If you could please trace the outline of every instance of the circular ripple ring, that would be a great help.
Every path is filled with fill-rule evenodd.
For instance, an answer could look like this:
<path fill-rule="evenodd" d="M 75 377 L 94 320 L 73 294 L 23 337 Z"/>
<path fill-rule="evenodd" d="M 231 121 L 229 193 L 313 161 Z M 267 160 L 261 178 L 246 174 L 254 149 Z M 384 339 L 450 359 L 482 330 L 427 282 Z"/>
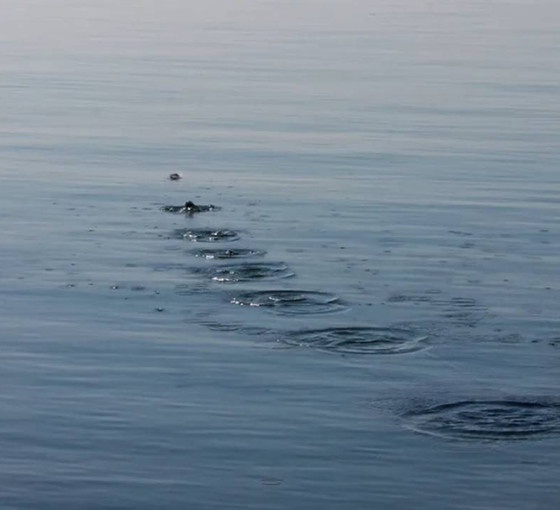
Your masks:
<path fill-rule="evenodd" d="M 370 354 L 374 355 L 407 353 L 417 351 L 425 347 L 426 337 L 406 329 L 386 327 L 341 327 L 322 329 L 297 331 L 280 338 L 281 341 L 289 345 L 316 349 L 335 353 L 348 354 Z"/>
<path fill-rule="evenodd" d="M 417 431 L 437 436 L 460 439 L 499 440 L 507 440 L 524 439 L 560 433 L 560 405 L 535 402 L 505 401 L 463 401 L 436 406 L 424 410 L 411 412 L 404 416 L 409 427 Z"/>

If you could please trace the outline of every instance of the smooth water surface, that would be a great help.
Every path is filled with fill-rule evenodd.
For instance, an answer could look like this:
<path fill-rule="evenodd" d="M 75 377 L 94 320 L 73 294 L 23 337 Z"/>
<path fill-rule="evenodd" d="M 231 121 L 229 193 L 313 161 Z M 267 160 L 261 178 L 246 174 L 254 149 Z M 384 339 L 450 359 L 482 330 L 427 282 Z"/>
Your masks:
<path fill-rule="evenodd" d="M 556 509 L 560 504 L 560 320 L 560 153 L 560 66 L 558 62 L 560 4 L 556 1 L 400 0 L 396 1 L 128 0 L 0 0 L 0 183 L 2 247 L 0 251 L 0 509 L 410 509 Z M 190 202 L 217 206 L 200 214 L 168 214 L 162 207 Z"/>

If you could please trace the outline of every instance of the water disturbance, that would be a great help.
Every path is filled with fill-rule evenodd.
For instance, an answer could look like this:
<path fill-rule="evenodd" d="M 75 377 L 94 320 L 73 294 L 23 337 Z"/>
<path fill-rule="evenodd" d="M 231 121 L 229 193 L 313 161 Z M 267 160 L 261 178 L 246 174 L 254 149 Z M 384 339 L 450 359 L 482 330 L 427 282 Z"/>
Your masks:
<path fill-rule="evenodd" d="M 409 413 L 404 418 L 407 426 L 417 431 L 441 437 L 469 440 L 515 440 L 547 437 L 560 434 L 560 405 L 536 402 L 524 402 L 511 400 L 497 401 L 463 401 L 441 405 L 422 410 Z"/>
<path fill-rule="evenodd" d="M 560 355 L 560 100 L 560 1 L 406 0 L 291 1 L 237 0 L 186 1 L 6 0 L 0 16 L 1 81 L 0 108 L 0 311 L 0 452 L 0 510 L 134 509 L 355 510 L 374 508 L 397 510 L 559 509 L 560 449 L 558 394 Z"/>
<path fill-rule="evenodd" d="M 167 205 L 162 207 L 161 210 L 165 212 L 180 214 L 192 215 L 196 213 L 218 211 L 222 209 L 217 206 L 211 204 L 207 205 L 194 204 L 191 200 L 182 205 Z"/>
<path fill-rule="evenodd" d="M 427 337 L 407 329 L 384 327 L 337 327 L 322 329 L 297 331 L 281 336 L 279 341 L 292 346 L 302 347 L 343 354 L 377 355 L 410 353 L 426 347 Z"/>
<path fill-rule="evenodd" d="M 266 251 L 262 250 L 238 248 L 234 248 L 230 249 L 206 249 L 196 250 L 192 252 L 195 256 L 209 260 L 232 259 L 241 259 L 257 257 L 262 257 L 266 255 Z"/>
<path fill-rule="evenodd" d="M 184 239 L 195 242 L 209 243 L 223 241 L 234 241 L 239 239 L 239 234 L 235 231 L 226 229 L 222 230 L 218 229 L 217 230 L 207 229 L 177 229 L 173 232 L 172 237 L 180 239 Z"/>
<path fill-rule="evenodd" d="M 232 298 L 230 302 L 234 304 L 243 306 L 260 307 L 284 315 L 298 315 L 331 313 L 340 311 L 346 309 L 338 296 L 329 293 L 300 290 L 270 290 L 268 291 L 251 291 L 242 293 Z"/>
<path fill-rule="evenodd" d="M 207 268 L 198 268 L 194 269 L 195 273 L 203 274 L 209 277 L 214 281 L 224 283 L 230 283 L 280 279 L 293 277 L 296 274 L 290 270 L 289 266 L 281 262 L 263 262 L 261 263 L 244 263 L 228 265 L 223 265 Z"/>

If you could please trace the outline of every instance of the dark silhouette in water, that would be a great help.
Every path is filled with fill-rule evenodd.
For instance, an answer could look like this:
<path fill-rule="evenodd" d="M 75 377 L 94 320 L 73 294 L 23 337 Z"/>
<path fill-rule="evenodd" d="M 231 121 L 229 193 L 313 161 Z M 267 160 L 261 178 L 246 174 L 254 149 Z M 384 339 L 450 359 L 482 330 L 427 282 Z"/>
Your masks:
<path fill-rule="evenodd" d="M 173 173 L 169 175 L 169 179 L 173 181 L 176 181 L 182 179 L 182 175 L 178 173 Z"/>
<path fill-rule="evenodd" d="M 180 206 L 172 206 L 170 205 L 161 207 L 164 212 L 191 214 L 202 212 L 206 212 L 219 210 L 220 208 L 211 204 L 209 205 L 198 205 L 191 201 L 187 201 L 184 205 Z"/>

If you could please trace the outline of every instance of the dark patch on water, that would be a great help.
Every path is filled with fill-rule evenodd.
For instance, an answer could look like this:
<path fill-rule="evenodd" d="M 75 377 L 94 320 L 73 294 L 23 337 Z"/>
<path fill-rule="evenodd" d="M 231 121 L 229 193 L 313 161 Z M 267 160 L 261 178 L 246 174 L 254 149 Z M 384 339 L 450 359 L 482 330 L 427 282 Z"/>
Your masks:
<path fill-rule="evenodd" d="M 211 321 L 206 321 L 201 323 L 210 329 L 210 330 L 218 332 L 237 332 L 241 330 L 241 326 L 237 324 L 229 324 Z"/>
<path fill-rule="evenodd" d="M 229 283 L 244 282 L 256 280 L 270 280 L 293 277 L 296 274 L 291 271 L 287 265 L 281 262 L 265 262 L 261 263 L 250 263 L 216 266 L 208 268 L 198 268 L 193 271 L 207 275 L 214 281 L 224 283 Z"/>
<path fill-rule="evenodd" d="M 462 327 L 475 327 L 482 320 L 488 317 L 489 313 L 488 308 L 479 304 L 475 299 L 468 297 L 462 297 L 442 298 L 436 296 L 442 292 L 436 289 L 426 291 L 422 294 L 393 294 L 387 299 L 387 303 L 402 305 L 415 305 L 426 304 L 434 306 L 440 309 L 443 316 L 448 319 L 456 325 Z"/>
<path fill-rule="evenodd" d="M 280 478 L 270 477 L 264 477 L 260 479 L 260 481 L 261 485 L 268 486 L 276 486 L 281 485 L 284 481 L 284 480 Z"/>
<path fill-rule="evenodd" d="M 249 335 L 260 336 L 272 334 L 270 329 L 258 327 L 241 325 L 242 324 L 229 323 L 225 323 L 213 321 L 203 321 L 201 324 L 207 327 L 212 331 L 221 332 L 226 332 L 241 333 L 245 335 Z"/>
<path fill-rule="evenodd" d="M 230 241 L 234 241 L 240 238 L 237 232 L 227 229 L 222 230 L 200 229 L 178 229 L 173 232 L 172 237 L 180 239 L 186 239 L 195 242 L 207 242 Z"/>
<path fill-rule="evenodd" d="M 256 257 L 263 257 L 267 252 L 263 250 L 247 249 L 203 249 L 201 250 L 197 250 L 192 253 L 196 256 L 210 260 L 221 259 L 240 259 Z"/>
<path fill-rule="evenodd" d="M 191 215 L 196 213 L 205 212 L 219 211 L 221 208 L 211 204 L 207 205 L 199 205 L 189 201 L 184 204 L 176 206 L 172 205 L 168 205 L 161 207 L 161 210 L 165 212 L 186 214 L 187 215 Z"/>
<path fill-rule="evenodd" d="M 175 263 L 160 263 L 153 267 L 154 271 L 159 272 L 164 272 L 178 270 L 185 270 L 186 268 L 185 264 Z"/>
<path fill-rule="evenodd" d="M 399 294 L 397 295 L 393 295 L 388 298 L 386 302 L 393 303 L 416 303 L 431 302 L 431 297 L 424 295 L 409 295 Z"/>
<path fill-rule="evenodd" d="M 139 285 L 135 285 L 130 288 L 131 291 L 138 292 L 142 292 L 148 290 L 145 286 Z"/>
<path fill-rule="evenodd" d="M 454 230 L 449 230 L 448 233 L 458 236 L 465 237 L 472 236 L 472 233 L 466 231 Z"/>
<path fill-rule="evenodd" d="M 474 327 L 483 319 L 488 316 L 488 309 L 478 304 L 476 300 L 472 298 L 460 297 L 455 297 L 448 300 L 442 300 L 435 303 L 442 307 L 443 307 L 443 315 L 447 318 L 452 320 L 455 324 L 466 327 Z"/>
<path fill-rule="evenodd" d="M 300 290 L 271 290 L 267 291 L 260 291 L 246 292 L 233 297 L 230 301 L 231 303 L 243 306 L 262 307 L 283 315 L 298 315 L 332 313 L 346 309 L 337 296 L 329 293 Z"/>
<path fill-rule="evenodd" d="M 475 299 L 471 298 L 458 297 L 454 297 L 449 300 L 448 303 L 451 307 L 466 308 L 472 308 L 477 307 L 477 303 Z"/>
<path fill-rule="evenodd" d="M 458 402 L 445 404 L 407 413 L 403 416 L 406 422 L 406 426 L 416 431 L 444 438 L 472 440 L 517 440 L 544 437 L 558 434 L 560 430 L 560 405 L 543 402 L 527 402 L 512 400 L 492 400 L 486 401 L 466 400 Z"/>
<path fill-rule="evenodd" d="M 412 330 L 392 327 L 338 327 L 334 328 L 296 331 L 281 337 L 280 341 L 292 346 L 311 348 L 329 352 L 345 354 L 376 355 L 410 353 L 426 347 L 427 336 L 423 336 Z"/>
<path fill-rule="evenodd" d="M 207 285 L 199 283 L 195 284 L 180 284 L 176 285 L 175 289 L 175 293 L 179 295 L 186 296 L 191 296 L 203 293 L 207 293 L 208 290 Z"/>

